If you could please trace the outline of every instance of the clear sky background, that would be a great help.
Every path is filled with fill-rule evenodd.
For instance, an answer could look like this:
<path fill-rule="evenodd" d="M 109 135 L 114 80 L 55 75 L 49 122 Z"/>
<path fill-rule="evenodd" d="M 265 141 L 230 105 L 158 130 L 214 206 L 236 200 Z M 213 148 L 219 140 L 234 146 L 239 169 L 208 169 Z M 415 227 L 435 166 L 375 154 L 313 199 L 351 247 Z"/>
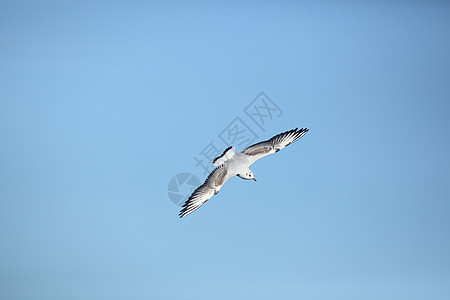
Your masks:
<path fill-rule="evenodd" d="M 450 4 L 444 1 L 318 2 L 273 1 L 172 3 L 160 4 L 143 1 L 104 2 L 94 1 L 0 1 L 0 299 L 314 299 L 450 299 L 450 55 Z M 217 195 L 193 214 L 179 220 L 177 207 L 168 199 L 167 186 L 173 175 L 189 171 L 203 181 L 205 177 L 192 159 L 238 115 L 263 139 L 296 127 L 310 127 L 310 132 L 293 145 L 252 165 L 258 183 L 232 178 Z M 267 124 L 265 132 L 253 125 L 242 111 L 263 90 L 284 112 Z"/>

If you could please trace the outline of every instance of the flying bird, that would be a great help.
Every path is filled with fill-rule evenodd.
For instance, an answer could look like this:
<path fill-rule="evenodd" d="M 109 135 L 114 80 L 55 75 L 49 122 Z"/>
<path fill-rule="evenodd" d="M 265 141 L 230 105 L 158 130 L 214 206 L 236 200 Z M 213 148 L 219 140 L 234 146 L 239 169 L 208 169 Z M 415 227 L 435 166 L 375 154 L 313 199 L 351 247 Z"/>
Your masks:
<path fill-rule="evenodd" d="M 260 142 L 250 146 L 236 154 L 234 145 L 229 147 L 219 156 L 212 161 L 212 165 L 217 166 L 208 176 L 204 183 L 195 190 L 186 201 L 182 207 L 179 216 L 181 218 L 195 211 L 213 196 L 218 193 L 227 180 L 236 175 L 243 179 L 256 181 L 254 174 L 249 167 L 257 160 L 270 154 L 275 153 L 298 140 L 310 130 L 306 128 L 296 129 L 284 132 L 275 136 L 268 140 Z"/>

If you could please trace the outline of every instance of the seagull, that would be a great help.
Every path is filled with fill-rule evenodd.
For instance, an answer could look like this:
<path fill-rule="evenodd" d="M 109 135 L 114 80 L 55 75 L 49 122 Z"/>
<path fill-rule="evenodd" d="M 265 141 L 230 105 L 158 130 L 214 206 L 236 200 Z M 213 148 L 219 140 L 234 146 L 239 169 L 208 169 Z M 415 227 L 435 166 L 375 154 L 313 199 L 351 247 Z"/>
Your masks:
<path fill-rule="evenodd" d="M 306 128 L 294 129 L 278 134 L 268 140 L 260 142 L 250 146 L 236 154 L 234 145 L 229 147 L 219 156 L 212 161 L 212 165 L 216 167 L 208 176 L 203 184 L 196 189 L 185 202 L 179 214 L 180 219 L 196 210 L 212 197 L 218 193 L 222 187 L 229 179 L 235 175 L 243 179 L 256 181 L 254 174 L 249 167 L 257 160 L 270 154 L 275 153 L 298 140 L 310 130 Z"/>

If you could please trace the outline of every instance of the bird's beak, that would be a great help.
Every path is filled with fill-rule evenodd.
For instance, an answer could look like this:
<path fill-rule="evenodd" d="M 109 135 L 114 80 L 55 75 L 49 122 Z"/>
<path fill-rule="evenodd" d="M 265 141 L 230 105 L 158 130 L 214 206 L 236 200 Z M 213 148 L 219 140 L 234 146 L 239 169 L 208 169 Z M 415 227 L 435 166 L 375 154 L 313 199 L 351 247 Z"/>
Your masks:
<path fill-rule="evenodd" d="M 255 178 L 251 178 L 256 182 L 257 180 Z"/>

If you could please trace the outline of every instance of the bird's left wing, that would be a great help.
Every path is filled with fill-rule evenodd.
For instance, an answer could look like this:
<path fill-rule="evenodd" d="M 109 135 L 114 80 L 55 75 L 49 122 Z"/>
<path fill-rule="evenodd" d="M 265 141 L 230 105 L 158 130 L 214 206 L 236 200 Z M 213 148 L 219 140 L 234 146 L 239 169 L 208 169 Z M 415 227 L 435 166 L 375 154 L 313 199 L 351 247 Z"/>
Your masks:
<path fill-rule="evenodd" d="M 227 169 L 226 170 L 223 164 L 213 170 L 208 176 L 204 183 L 195 190 L 184 204 L 179 214 L 180 218 L 181 218 L 191 213 L 197 209 L 207 201 L 213 196 L 218 193 L 222 186 L 228 179 L 235 174 L 228 174 Z"/>
<path fill-rule="evenodd" d="M 246 156 L 249 161 L 250 165 L 259 159 L 270 154 L 278 152 L 281 149 L 293 143 L 299 139 L 310 130 L 306 128 L 297 129 L 297 128 L 292 130 L 281 133 L 275 136 L 270 139 L 250 146 L 242 151 L 241 152 Z"/>

